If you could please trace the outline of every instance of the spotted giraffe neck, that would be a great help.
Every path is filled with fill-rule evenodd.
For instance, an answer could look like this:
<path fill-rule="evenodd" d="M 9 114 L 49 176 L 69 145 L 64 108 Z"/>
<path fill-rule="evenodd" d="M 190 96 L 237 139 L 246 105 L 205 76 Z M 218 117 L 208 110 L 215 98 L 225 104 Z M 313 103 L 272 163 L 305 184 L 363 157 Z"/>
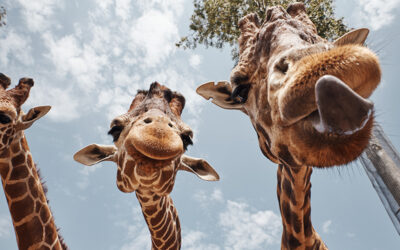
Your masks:
<path fill-rule="evenodd" d="M 8 149 L 5 149 L 2 155 L 0 155 L 0 170 L 3 187 L 11 215 L 19 249 L 68 249 L 60 237 L 47 201 L 46 195 L 35 165 L 25 137 L 22 131 L 18 133 Z"/>
<path fill-rule="evenodd" d="M 305 249 L 303 250 L 312 249 L 321 250 L 328 249 L 318 234 L 313 228 L 311 220 L 311 205 L 310 201 L 311 195 L 311 184 L 310 180 L 312 172 L 312 167 L 289 167 L 281 163 L 278 168 L 277 178 L 278 176 L 277 194 L 279 202 L 283 226 L 282 242 L 281 249 Z"/>
<path fill-rule="evenodd" d="M 169 195 L 163 196 L 159 196 L 149 191 L 148 192 L 137 190 L 136 194 L 142 209 L 143 214 L 151 234 L 152 246 L 152 250 L 162 249 L 166 249 L 166 248 L 174 250 L 180 249 L 181 245 L 181 229 L 177 211 L 173 203 L 172 199 Z"/>

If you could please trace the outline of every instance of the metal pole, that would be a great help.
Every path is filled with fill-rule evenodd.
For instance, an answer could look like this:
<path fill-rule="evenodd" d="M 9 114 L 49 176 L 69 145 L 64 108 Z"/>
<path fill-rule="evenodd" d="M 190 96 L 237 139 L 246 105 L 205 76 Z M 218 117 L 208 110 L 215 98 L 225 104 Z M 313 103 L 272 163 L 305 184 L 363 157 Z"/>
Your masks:
<path fill-rule="evenodd" d="M 362 155 L 360 159 L 363 166 L 371 182 L 383 204 L 398 233 L 400 234 L 400 158 L 399 154 L 384 133 L 382 128 L 378 124 L 374 126 L 373 135 L 367 148 Z"/>

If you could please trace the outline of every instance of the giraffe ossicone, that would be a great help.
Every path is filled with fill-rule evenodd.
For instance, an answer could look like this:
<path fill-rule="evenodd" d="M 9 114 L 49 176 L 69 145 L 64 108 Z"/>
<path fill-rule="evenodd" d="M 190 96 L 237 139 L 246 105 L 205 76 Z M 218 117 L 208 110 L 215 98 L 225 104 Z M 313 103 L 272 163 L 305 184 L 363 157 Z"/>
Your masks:
<path fill-rule="evenodd" d="M 49 207 L 44 188 L 39 176 L 37 168 L 34 162 L 24 134 L 24 130 L 32 126 L 32 124 L 49 112 L 51 106 L 41 106 L 32 108 L 25 114 L 21 108 L 22 104 L 27 100 L 31 88 L 34 84 L 33 80 L 29 78 L 21 78 L 17 86 L 11 89 L 7 89 L 12 81 L 5 75 L 0 73 L 0 172 L 3 186 L 12 219 L 13 224 L 19 249 L 67 249 L 67 247 L 63 242 L 62 238 L 59 234 Z"/>
<path fill-rule="evenodd" d="M 180 119 L 185 103 L 185 99 L 181 94 L 172 91 L 166 87 L 156 82 L 150 85 L 149 91 L 140 90 L 134 98 L 128 112 L 115 118 L 111 123 L 109 134 L 113 136 L 114 145 L 106 145 L 92 144 L 83 148 L 74 155 L 74 160 L 89 166 L 104 161 L 111 161 L 117 163 L 117 187 L 123 192 L 135 192 L 141 206 L 143 214 L 151 234 L 152 244 L 152 249 L 181 249 L 181 235 L 180 224 L 177 212 L 169 195 L 174 187 L 175 177 L 179 169 L 193 173 L 203 180 L 212 181 L 220 180 L 218 174 L 205 160 L 184 155 L 188 146 L 192 144 L 193 131 Z"/>
<path fill-rule="evenodd" d="M 367 99 L 379 84 L 381 77 L 381 71 L 377 56 L 363 45 L 369 33 L 368 29 L 360 29 L 349 32 L 335 41 L 330 42 L 320 37 L 314 25 L 308 17 L 303 3 L 292 3 L 286 11 L 280 5 L 267 9 L 265 21 L 261 22 L 256 14 L 248 14 L 239 21 L 240 34 L 239 41 L 239 61 L 231 73 L 231 82 L 209 82 L 197 87 L 197 93 L 222 108 L 239 110 L 248 115 L 258 136 L 260 149 L 266 157 L 279 165 L 277 190 L 283 226 L 282 249 L 328 249 L 314 229 L 311 222 L 310 192 L 311 188 L 310 178 L 313 167 L 325 168 L 349 163 L 357 158 L 366 147 L 370 138 L 374 119 L 372 102 Z"/>

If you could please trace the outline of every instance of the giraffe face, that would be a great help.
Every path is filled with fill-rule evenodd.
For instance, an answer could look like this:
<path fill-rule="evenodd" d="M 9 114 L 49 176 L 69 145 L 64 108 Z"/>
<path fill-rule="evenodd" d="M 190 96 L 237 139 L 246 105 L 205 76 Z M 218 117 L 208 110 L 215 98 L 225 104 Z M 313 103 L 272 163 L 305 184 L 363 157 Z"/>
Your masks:
<path fill-rule="evenodd" d="M 26 115 L 21 111 L 21 107 L 28 97 L 30 90 L 34 83 L 32 79 L 28 78 L 24 78 L 20 79 L 19 84 L 14 88 L 6 90 L 11 83 L 11 80 L 6 76 L 0 72 L 0 154 L 4 152 L 10 145 L 16 136 L 18 131 L 24 130 L 32 125 L 34 121 L 35 121 L 47 113 L 50 108 L 49 106 L 37 107 L 30 110 Z"/>
<path fill-rule="evenodd" d="M 132 192 L 139 189 L 149 191 L 162 196 L 169 194 L 173 188 L 176 174 L 178 170 L 186 170 L 194 173 L 204 180 L 218 180 L 218 175 L 204 160 L 191 158 L 183 155 L 187 147 L 192 144 L 193 131 L 181 119 L 181 114 L 185 104 L 185 100 L 183 96 L 157 83 L 153 83 L 148 91 L 139 91 L 133 100 L 128 112 L 116 118 L 111 122 L 109 134 L 113 136 L 114 146 L 89 145 L 75 154 L 74 159 L 86 165 L 91 165 L 100 161 L 109 160 L 116 162 L 117 166 L 117 187 L 124 192 Z"/>
<path fill-rule="evenodd" d="M 165 195 L 171 192 L 174 184 L 175 177 L 180 161 L 180 157 L 185 151 L 188 145 L 192 144 L 192 140 L 193 133 L 189 127 L 181 121 L 180 116 L 184 106 L 185 100 L 182 95 L 171 91 L 167 88 L 156 83 L 153 83 L 148 91 L 143 91 L 139 92 L 133 101 L 128 113 L 114 119 L 111 124 L 109 133 L 113 136 L 115 145 L 117 148 L 116 161 L 118 166 L 117 177 L 117 185 L 120 190 L 124 192 L 132 192 L 139 188 L 148 189 L 160 195 Z"/>
<path fill-rule="evenodd" d="M 239 41 L 240 58 L 238 63 L 231 73 L 231 82 L 208 83 L 198 87 L 197 92 L 207 99 L 212 98 L 214 103 L 223 108 L 240 110 L 247 114 L 258 134 L 260 147 L 266 157 L 277 163 L 285 163 L 292 166 L 304 165 L 322 167 L 345 164 L 359 156 L 367 145 L 373 123 L 373 104 L 367 99 L 379 83 L 381 74 L 378 59 L 371 51 L 361 45 L 364 41 L 368 32 L 364 29 L 351 32 L 332 44 L 318 36 L 315 27 L 308 17 L 302 3 L 294 3 L 286 11 L 281 6 L 270 8 L 267 12 L 266 18 L 261 25 L 255 13 L 245 16 L 239 23 L 241 34 Z"/>

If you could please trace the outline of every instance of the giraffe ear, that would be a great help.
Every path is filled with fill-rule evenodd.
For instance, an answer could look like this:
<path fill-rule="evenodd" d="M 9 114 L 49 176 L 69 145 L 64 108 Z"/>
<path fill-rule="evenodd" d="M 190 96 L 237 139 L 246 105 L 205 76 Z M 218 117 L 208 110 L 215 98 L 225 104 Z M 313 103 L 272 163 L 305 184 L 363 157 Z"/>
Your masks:
<path fill-rule="evenodd" d="M 236 103 L 234 102 L 231 97 L 232 93 L 232 88 L 230 83 L 226 81 L 221 81 L 216 84 L 213 82 L 208 82 L 204 84 L 203 84 L 196 89 L 196 93 L 198 94 L 207 100 L 211 99 L 212 97 L 212 103 L 213 103 L 222 108 L 227 109 L 234 109 L 241 110 L 243 105 L 244 104 Z"/>
<path fill-rule="evenodd" d="M 30 127 L 36 121 L 45 115 L 50 111 L 51 107 L 52 106 L 37 106 L 39 107 L 35 107 L 29 110 L 28 113 L 22 116 L 21 119 L 16 126 L 17 130 L 24 130 Z"/>
<path fill-rule="evenodd" d="M 115 146 L 111 145 L 106 145 L 92 144 L 85 147 L 73 155 L 74 160 L 82 164 L 89 166 L 99 163 L 103 161 L 114 161 L 115 163 L 115 158 L 117 149 Z"/>
<path fill-rule="evenodd" d="M 369 33 L 369 29 L 365 28 L 361 28 L 359 29 L 353 30 L 347 33 L 336 40 L 333 43 L 334 46 L 341 46 L 349 44 L 355 44 L 364 45 L 365 40 L 366 40 Z"/>
<path fill-rule="evenodd" d="M 217 172 L 210 166 L 206 160 L 198 158 L 194 158 L 186 155 L 181 156 L 181 163 L 179 166 L 178 170 L 183 170 L 194 173 L 195 174 L 201 179 L 208 181 L 217 181 L 219 180 L 219 176 Z"/>

